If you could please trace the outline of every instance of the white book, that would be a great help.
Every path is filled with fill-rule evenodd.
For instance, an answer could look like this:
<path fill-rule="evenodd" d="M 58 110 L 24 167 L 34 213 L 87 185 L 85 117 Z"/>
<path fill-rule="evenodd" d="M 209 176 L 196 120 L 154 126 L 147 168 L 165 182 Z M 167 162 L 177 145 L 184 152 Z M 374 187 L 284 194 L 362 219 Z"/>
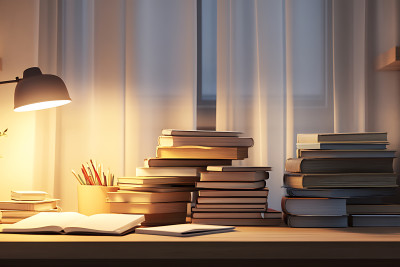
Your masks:
<path fill-rule="evenodd" d="M 185 237 L 192 236 L 209 234 L 227 232 L 232 231 L 236 228 L 232 226 L 219 226 L 213 225 L 191 224 L 175 224 L 177 225 L 157 226 L 158 227 L 140 228 L 136 229 L 136 233 L 143 234 L 163 235 L 172 236 Z"/>
<path fill-rule="evenodd" d="M 9 226 L 3 228 L 3 232 L 10 233 L 34 233 L 38 232 L 55 233 L 88 233 L 99 234 L 120 235 L 130 231 L 144 221 L 144 215 L 124 214 L 99 214 L 88 216 L 75 212 L 61 212 L 57 213 L 49 212 L 42 212 L 40 213 Z"/>
<path fill-rule="evenodd" d="M 44 199 L 48 198 L 48 193 L 43 191 L 11 191 L 11 199 L 14 200 L 23 200 L 30 201 L 41 200 L 46 200 Z"/>
<path fill-rule="evenodd" d="M 136 176 L 141 177 L 139 176 L 146 177 L 148 176 L 153 177 L 158 177 L 162 176 L 169 177 L 177 177 L 181 176 L 190 177 L 200 177 L 200 172 L 204 171 L 207 169 L 204 167 L 137 167 L 136 170 Z"/>

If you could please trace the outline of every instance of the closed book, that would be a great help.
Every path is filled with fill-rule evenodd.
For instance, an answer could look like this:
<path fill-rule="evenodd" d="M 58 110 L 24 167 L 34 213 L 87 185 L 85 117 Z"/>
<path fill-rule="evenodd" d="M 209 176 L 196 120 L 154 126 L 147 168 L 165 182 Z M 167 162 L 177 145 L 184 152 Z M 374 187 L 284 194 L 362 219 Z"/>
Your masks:
<path fill-rule="evenodd" d="M 163 193 L 151 192 L 119 191 L 117 192 L 111 192 L 107 193 L 107 202 L 120 202 L 143 203 L 147 203 L 168 202 L 191 202 L 191 192 L 169 192 Z"/>
<path fill-rule="evenodd" d="M 267 202 L 267 198 L 257 197 L 198 197 L 197 199 L 197 203 L 227 203 L 225 204 L 232 203 L 238 203 L 236 204 L 243 203 L 265 203 Z"/>
<path fill-rule="evenodd" d="M 363 150 L 361 149 L 370 150 L 386 149 L 387 144 L 389 143 L 384 143 L 380 142 L 380 143 L 371 142 L 369 143 L 297 143 L 296 146 L 297 149 L 307 149 L 336 150 Z"/>
<path fill-rule="evenodd" d="M 186 221 L 186 212 L 179 212 L 175 213 L 162 213 L 148 214 L 144 214 L 145 218 L 145 219 L 141 224 L 141 226 L 154 226 L 163 225 L 178 224 L 185 223 Z"/>
<path fill-rule="evenodd" d="M 255 166 L 207 166 L 207 171 L 220 172 L 265 172 L 270 171 L 273 169 L 271 167 Z"/>
<path fill-rule="evenodd" d="M 145 167 L 204 167 L 212 165 L 230 165 L 232 164 L 232 160 L 226 159 L 175 159 L 155 158 L 147 158 L 149 159 L 145 159 L 144 164 Z"/>
<path fill-rule="evenodd" d="M 397 175 L 394 173 L 317 173 L 313 174 L 293 173 L 284 173 L 284 186 L 294 188 L 305 188 L 309 189 L 316 188 L 339 188 L 364 187 L 397 187 Z"/>
<path fill-rule="evenodd" d="M 136 233 L 141 234 L 150 234 L 159 235 L 174 236 L 183 237 L 200 235 L 226 232 L 234 230 L 234 227 L 226 226 L 219 226 L 207 225 L 185 224 L 181 224 L 177 225 L 172 225 L 155 227 L 143 228 L 136 229 Z"/>
<path fill-rule="evenodd" d="M 253 172 L 249 171 L 251 172 L 202 172 L 200 177 L 200 181 L 209 181 L 209 182 L 213 181 L 220 182 L 218 181 L 239 182 L 252 182 L 264 180 L 269 178 L 269 173 L 267 172 Z"/>
<path fill-rule="evenodd" d="M 158 146 L 168 147 L 189 146 L 197 146 L 218 147 L 250 147 L 254 145 L 253 138 L 239 137 L 200 137 L 178 136 L 160 136 L 158 139 Z"/>
<path fill-rule="evenodd" d="M 293 197 L 324 198 L 347 198 L 345 199 L 354 198 L 366 198 L 370 199 L 373 196 L 392 196 L 396 194 L 396 188 L 349 188 L 341 189 L 343 188 L 321 189 L 304 189 L 290 188 L 286 188 L 286 195 L 289 197 Z"/>
<path fill-rule="evenodd" d="M 142 214 L 165 213 L 182 213 L 186 212 L 187 208 L 187 202 L 181 202 L 159 203 L 132 203 L 114 202 L 110 202 L 110 209 L 111 213 L 123 213 Z"/>
<path fill-rule="evenodd" d="M 353 215 L 349 216 L 350 220 L 350 225 L 354 227 L 399 227 L 400 225 L 400 215 L 388 214 L 382 214 L 378 215 Z"/>
<path fill-rule="evenodd" d="M 233 137 L 237 137 L 241 134 L 243 134 L 241 132 L 231 131 L 221 131 L 201 130 L 189 130 L 169 129 L 163 129 L 162 131 L 162 135 L 169 136 L 206 136 Z"/>
<path fill-rule="evenodd" d="M 20 200 L 12 201 L 0 201 L 0 210 L 17 210 L 38 211 L 43 211 L 55 209 L 57 208 L 57 199 L 46 199 L 48 200 L 30 201 L 18 201 Z"/>
<path fill-rule="evenodd" d="M 215 208 L 217 207 L 209 208 L 202 208 L 194 207 L 192 208 L 192 212 L 201 213 L 210 213 L 219 212 L 223 213 L 228 212 L 228 213 L 237 212 L 241 212 L 239 213 L 246 212 L 266 212 L 267 210 L 267 206 L 263 207 L 253 208 L 247 208 L 249 207 L 244 208 L 242 206 L 238 208 L 231 208 L 233 207 L 227 208 Z"/>
<path fill-rule="evenodd" d="M 300 158 L 357 158 L 379 158 L 383 157 L 388 158 L 394 158 L 397 151 L 391 150 L 329 150 L 307 149 L 297 149 L 297 157 Z"/>
<path fill-rule="evenodd" d="M 359 142 L 372 141 L 379 141 L 383 142 L 387 141 L 387 132 L 357 132 L 355 133 L 317 133 L 301 134 L 297 134 L 297 143 L 307 143 L 330 142 L 350 142 L 355 141 Z"/>
<path fill-rule="evenodd" d="M 201 182 L 196 182 L 196 188 L 218 189 L 259 189 L 264 188 L 266 184 L 265 180 L 261 180 L 263 181 L 249 182 L 205 182 L 199 181 Z"/>
<path fill-rule="evenodd" d="M 21 218 L 15 218 L 11 217 L 7 217 L 5 218 L 1 218 L 0 222 L 3 224 L 13 224 L 18 222 L 26 218 L 27 218 L 29 217 Z"/>
<path fill-rule="evenodd" d="M 198 195 L 202 197 L 264 197 L 266 198 L 268 196 L 269 190 L 268 188 L 261 188 L 263 189 L 255 190 L 200 190 L 198 191 Z"/>
<path fill-rule="evenodd" d="M 151 187 L 139 185 L 127 184 L 121 184 L 120 186 L 119 184 L 120 191 L 126 191 L 147 192 L 156 192 L 160 193 L 171 192 L 187 192 L 196 191 L 195 187 L 189 186 L 166 186 L 156 185 L 156 187 Z"/>
<path fill-rule="evenodd" d="M 11 191 L 11 199 L 14 200 L 23 200 L 30 201 L 41 200 L 45 200 L 48 196 L 48 194 L 46 192 L 42 191 Z"/>
<path fill-rule="evenodd" d="M 267 203 L 255 204 L 203 204 L 199 203 L 194 207 L 198 208 L 209 209 L 267 209 L 268 207 Z"/>
<path fill-rule="evenodd" d="M 279 219 L 273 218 L 275 219 L 264 218 L 266 219 L 250 218 L 245 219 L 241 218 L 235 219 L 230 218 L 226 219 L 226 218 L 219 219 L 215 218 L 210 219 L 196 218 L 192 218 L 192 223 L 202 224 L 221 225 L 242 226 L 279 226 L 283 223 L 282 219 L 278 218 Z"/>
<path fill-rule="evenodd" d="M 192 218 L 201 218 L 208 219 L 219 218 L 223 219 L 224 217 L 225 219 L 232 218 L 230 219 L 239 218 L 248 219 L 252 218 L 259 219 L 263 219 L 267 218 L 274 219 L 279 219 L 282 217 L 282 213 L 277 211 L 270 211 L 266 212 L 196 212 L 192 214 Z"/>
<path fill-rule="evenodd" d="M 400 214 L 400 205 L 391 204 L 389 205 L 347 205 L 347 213 L 350 214 Z"/>
<path fill-rule="evenodd" d="M 205 171 L 205 168 L 199 167 L 147 167 L 149 168 L 143 167 L 137 167 L 136 170 L 136 176 L 141 176 L 145 177 L 147 176 L 154 177 L 161 176 L 172 177 L 181 176 L 188 177 L 192 176 L 196 177 L 200 177 L 200 172 Z"/>
<path fill-rule="evenodd" d="M 248 147 L 212 147 L 192 146 L 170 147 L 162 147 L 158 146 L 156 152 L 157 158 L 161 158 L 192 159 L 223 159 L 240 160 L 244 159 L 248 157 Z"/>
<path fill-rule="evenodd" d="M 21 219 L 29 217 L 37 214 L 41 212 L 58 212 L 61 210 L 57 209 L 49 209 L 51 210 L 42 211 L 38 211 L 20 210 L 1 210 L 0 213 L 1 214 L 0 218 L 21 218 Z"/>
<path fill-rule="evenodd" d="M 296 215 L 313 215 L 336 216 L 340 216 L 347 215 L 346 210 L 346 199 L 316 198 L 292 198 L 282 197 L 281 205 L 284 212 L 289 214 Z"/>
<path fill-rule="evenodd" d="M 285 168 L 287 172 L 315 173 L 393 173 L 393 158 L 291 158 L 286 161 Z"/>
<path fill-rule="evenodd" d="M 195 176 L 189 177 L 153 177 L 149 176 L 145 177 L 146 176 L 138 177 L 122 177 L 118 178 L 118 184 L 140 184 L 144 185 L 151 184 L 160 184 L 158 185 L 167 184 L 193 184 L 193 186 L 196 181 L 199 181 L 199 178 Z"/>
<path fill-rule="evenodd" d="M 299 216 L 295 215 L 285 214 L 284 217 L 285 222 L 289 227 L 304 228 L 339 228 L 348 227 L 348 216 Z"/>

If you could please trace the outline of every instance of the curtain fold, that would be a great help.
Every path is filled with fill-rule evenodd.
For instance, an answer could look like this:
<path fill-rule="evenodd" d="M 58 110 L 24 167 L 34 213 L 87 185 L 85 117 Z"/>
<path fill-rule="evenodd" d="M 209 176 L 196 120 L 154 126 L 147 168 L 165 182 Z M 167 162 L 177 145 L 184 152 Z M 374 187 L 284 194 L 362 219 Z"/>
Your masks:
<path fill-rule="evenodd" d="M 267 184 L 270 189 L 269 206 L 279 210 L 285 159 L 296 156 L 295 146 L 297 133 L 366 131 L 366 83 L 365 67 L 367 63 L 366 54 L 366 0 L 349 1 L 311 0 L 262 1 L 220 0 L 218 4 L 218 34 L 217 47 L 219 56 L 217 66 L 217 130 L 241 130 L 247 135 L 254 137 L 255 144 L 247 160 L 241 164 L 267 165 L 272 166 L 273 170 Z"/>
<path fill-rule="evenodd" d="M 169 1 L 150 1 L 146 0 L 128 1 L 121 0 L 115 1 L 98 0 L 78 1 L 74 0 L 52 2 L 44 0 L 40 5 L 41 13 L 47 15 L 47 23 L 40 24 L 41 37 L 40 46 L 51 48 L 52 57 L 45 53 L 39 53 L 39 62 L 61 76 L 65 81 L 72 99 L 72 103 L 55 111 L 46 111 L 40 115 L 40 133 L 35 137 L 42 142 L 37 142 L 35 150 L 36 162 L 35 180 L 37 184 L 47 184 L 46 189 L 56 197 L 62 200 L 61 205 L 64 210 L 77 210 L 77 200 L 76 191 L 77 183 L 71 172 L 71 168 L 80 173 L 80 165 L 92 159 L 104 164 L 104 168 L 109 168 L 117 176 L 134 176 L 136 166 L 143 166 L 144 158 L 154 156 L 158 138 L 163 128 L 176 128 L 191 129 L 195 128 L 196 40 L 196 1 L 173 0 Z M 53 33 L 54 25 L 58 25 L 56 39 L 48 39 Z"/>

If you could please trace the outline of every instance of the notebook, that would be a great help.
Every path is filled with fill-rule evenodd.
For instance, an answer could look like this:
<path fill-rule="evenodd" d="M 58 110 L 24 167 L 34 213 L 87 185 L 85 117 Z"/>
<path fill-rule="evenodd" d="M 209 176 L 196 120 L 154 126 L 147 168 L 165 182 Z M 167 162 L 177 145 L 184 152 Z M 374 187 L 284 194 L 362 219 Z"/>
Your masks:
<path fill-rule="evenodd" d="M 232 231 L 236 228 L 233 226 L 219 226 L 213 225 L 191 224 L 179 224 L 175 225 L 159 226 L 155 227 L 141 228 L 136 229 L 136 233 L 142 234 L 165 235 L 170 236 L 187 237 L 200 235 L 220 233 Z"/>

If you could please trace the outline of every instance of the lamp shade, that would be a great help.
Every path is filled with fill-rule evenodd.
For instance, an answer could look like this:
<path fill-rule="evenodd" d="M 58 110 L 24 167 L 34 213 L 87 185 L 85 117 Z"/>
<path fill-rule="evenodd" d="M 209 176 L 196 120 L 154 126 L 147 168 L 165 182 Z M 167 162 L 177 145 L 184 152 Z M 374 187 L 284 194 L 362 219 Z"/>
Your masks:
<path fill-rule="evenodd" d="M 35 67 L 24 70 L 23 79 L 18 82 L 15 89 L 14 100 L 14 111 L 20 112 L 21 111 L 26 111 L 39 110 L 64 105 L 71 102 L 71 99 L 69 95 L 65 84 L 61 78 L 57 76 L 48 74 L 43 74 L 39 68 Z"/>

